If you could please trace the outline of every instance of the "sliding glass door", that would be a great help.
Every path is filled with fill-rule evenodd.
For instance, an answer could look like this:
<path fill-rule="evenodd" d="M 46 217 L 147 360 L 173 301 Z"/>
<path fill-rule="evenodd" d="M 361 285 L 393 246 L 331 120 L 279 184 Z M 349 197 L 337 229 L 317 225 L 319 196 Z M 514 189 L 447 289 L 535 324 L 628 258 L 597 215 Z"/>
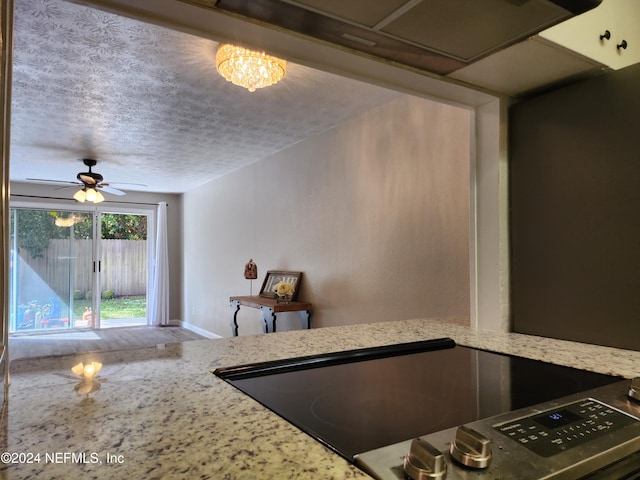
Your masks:
<path fill-rule="evenodd" d="M 10 333 L 92 327 L 93 323 L 86 312 L 90 312 L 93 306 L 92 297 L 94 282 L 92 267 L 94 252 L 94 215 L 86 212 L 11 208 L 10 248 Z"/>
<path fill-rule="evenodd" d="M 148 253 L 147 231 L 148 215 L 102 211 L 83 211 L 28 208 L 11 208 L 10 301 L 10 333 L 39 333 L 59 331 L 63 329 L 85 329 L 140 325 L 146 325 Z"/>
<path fill-rule="evenodd" d="M 99 328 L 147 325 L 147 283 L 148 247 L 147 236 L 148 216 L 144 214 L 110 212 L 106 211 L 99 214 L 98 226 L 100 230 L 99 237 L 99 285 L 97 290 L 101 292 L 99 310 L 96 318 Z"/>

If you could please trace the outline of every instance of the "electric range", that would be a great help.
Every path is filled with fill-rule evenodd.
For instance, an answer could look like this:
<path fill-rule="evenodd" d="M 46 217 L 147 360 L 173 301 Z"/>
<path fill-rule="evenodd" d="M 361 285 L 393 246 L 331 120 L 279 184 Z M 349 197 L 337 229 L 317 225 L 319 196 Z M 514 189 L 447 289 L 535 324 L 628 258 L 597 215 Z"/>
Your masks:
<path fill-rule="evenodd" d="M 452 339 L 438 339 L 218 369 L 214 373 L 375 477 L 380 479 L 475 478 L 508 479 L 574 479 L 623 466 L 627 475 L 596 478 L 640 478 L 640 403 L 627 394 L 635 391 L 640 398 L 640 384 L 633 391 L 628 380 L 534 360 L 456 345 Z"/>

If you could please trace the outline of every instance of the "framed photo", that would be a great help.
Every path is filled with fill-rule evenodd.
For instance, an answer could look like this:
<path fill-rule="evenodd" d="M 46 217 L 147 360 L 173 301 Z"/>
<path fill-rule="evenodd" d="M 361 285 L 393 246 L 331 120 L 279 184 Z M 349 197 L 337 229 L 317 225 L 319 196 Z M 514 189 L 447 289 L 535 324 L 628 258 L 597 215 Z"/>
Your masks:
<path fill-rule="evenodd" d="M 274 286 L 281 281 L 287 282 L 292 284 L 294 288 L 294 293 L 291 300 L 295 301 L 298 293 L 298 288 L 302 274 L 302 272 L 288 271 L 268 271 L 263 282 L 262 287 L 258 296 L 269 298 L 274 298 L 275 294 L 274 290 Z"/>

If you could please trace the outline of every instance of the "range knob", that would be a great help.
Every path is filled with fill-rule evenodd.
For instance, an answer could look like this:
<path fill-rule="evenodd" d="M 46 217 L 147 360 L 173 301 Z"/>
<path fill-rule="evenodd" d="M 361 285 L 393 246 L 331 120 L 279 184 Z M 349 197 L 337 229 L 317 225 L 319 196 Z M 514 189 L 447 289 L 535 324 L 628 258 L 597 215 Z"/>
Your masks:
<path fill-rule="evenodd" d="M 631 382 L 629 389 L 628 396 L 636 400 L 640 401 L 640 377 L 635 377 Z"/>
<path fill-rule="evenodd" d="M 437 449 L 422 437 L 412 439 L 412 441 L 409 454 L 405 457 L 404 464 L 404 470 L 407 476 L 414 480 L 441 479 L 445 479 L 447 474 L 447 466 L 445 461 L 444 454 Z"/>
<path fill-rule="evenodd" d="M 491 441 L 478 432 L 464 425 L 459 427 L 456 432 L 456 437 L 450 448 L 450 453 L 453 459 L 464 466 L 475 469 L 482 469 L 488 467 L 492 460 Z"/>

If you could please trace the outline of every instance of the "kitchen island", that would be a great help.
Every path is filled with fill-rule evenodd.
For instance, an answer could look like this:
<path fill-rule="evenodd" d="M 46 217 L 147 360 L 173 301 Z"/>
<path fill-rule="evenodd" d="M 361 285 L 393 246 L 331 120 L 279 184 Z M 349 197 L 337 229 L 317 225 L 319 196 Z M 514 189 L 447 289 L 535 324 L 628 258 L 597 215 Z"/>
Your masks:
<path fill-rule="evenodd" d="M 629 378 L 640 375 L 640 352 L 636 352 L 516 334 L 475 331 L 456 320 L 412 320 L 283 332 L 273 334 L 187 342 L 133 350 L 18 361 L 11 366 L 12 382 L 7 403 L 3 412 L 2 451 L 11 453 L 0 466 L 1 478 L 14 479 L 24 478 L 267 479 L 328 479 L 369 478 L 364 473 L 310 437 L 212 374 L 214 368 L 233 365 L 435 338 L 448 337 L 463 345 L 536 359 Z M 81 380 L 70 369 L 81 361 L 103 363 L 97 378 L 101 388 L 83 396 L 75 391 Z"/>

